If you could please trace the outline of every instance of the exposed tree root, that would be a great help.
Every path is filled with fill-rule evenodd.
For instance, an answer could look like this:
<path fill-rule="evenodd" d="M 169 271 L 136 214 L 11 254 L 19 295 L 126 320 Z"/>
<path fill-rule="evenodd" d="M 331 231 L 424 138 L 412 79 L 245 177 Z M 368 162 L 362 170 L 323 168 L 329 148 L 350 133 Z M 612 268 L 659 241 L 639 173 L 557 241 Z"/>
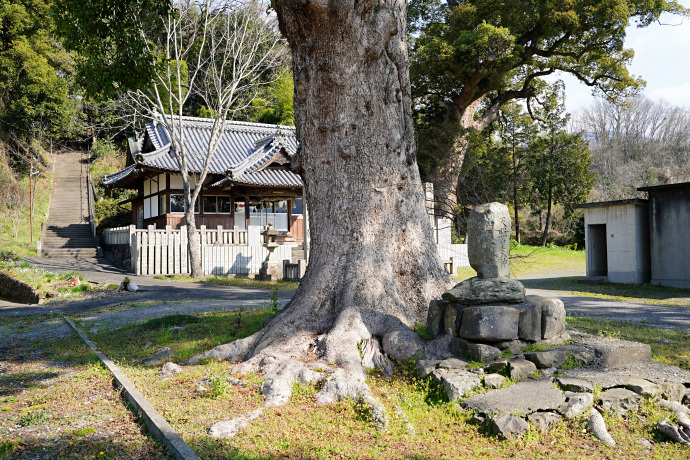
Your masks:
<path fill-rule="evenodd" d="M 185 364 L 195 364 L 204 359 L 220 359 L 238 363 L 233 372 L 240 376 L 255 371 L 265 379 L 261 391 L 265 398 L 265 408 L 288 403 L 295 383 L 310 384 L 321 382 L 321 388 L 315 396 L 318 404 L 330 404 L 346 398 L 351 398 L 367 406 L 373 422 L 379 429 L 387 429 L 387 420 L 384 406 L 373 398 L 366 382 L 366 368 L 379 368 L 384 376 L 392 376 L 392 364 L 386 355 L 382 353 L 377 337 L 404 330 L 409 331 L 409 326 L 395 315 L 395 308 L 389 304 L 383 312 L 352 308 L 346 309 L 335 315 L 329 315 L 333 305 L 326 305 L 315 310 L 307 308 L 306 302 L 293 302 L 262 330 L 249 337 L 216 347 L 189 360 Z M 262 412 L 257 410 L 242 417 L 214 425 L 210 432 L 216 436 L 233 436 Z M 332 317 L 331 327 L 322 329 L 324 317 Z M 319 333 L 324 329 L 328 332 Z"/>

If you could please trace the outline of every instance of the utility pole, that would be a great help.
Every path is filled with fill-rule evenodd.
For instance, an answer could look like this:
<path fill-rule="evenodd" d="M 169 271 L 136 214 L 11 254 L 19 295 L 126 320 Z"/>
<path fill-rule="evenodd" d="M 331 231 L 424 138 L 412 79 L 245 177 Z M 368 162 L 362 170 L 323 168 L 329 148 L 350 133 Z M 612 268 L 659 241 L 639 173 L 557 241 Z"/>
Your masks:
<path fill-rule="evenodd" d="M 30 216 L 30 244 L 33 245 L 33 190 L 32 186 L 33 166 L 33 154 L 29 152 L 30 156 L 29 184 Z"/>

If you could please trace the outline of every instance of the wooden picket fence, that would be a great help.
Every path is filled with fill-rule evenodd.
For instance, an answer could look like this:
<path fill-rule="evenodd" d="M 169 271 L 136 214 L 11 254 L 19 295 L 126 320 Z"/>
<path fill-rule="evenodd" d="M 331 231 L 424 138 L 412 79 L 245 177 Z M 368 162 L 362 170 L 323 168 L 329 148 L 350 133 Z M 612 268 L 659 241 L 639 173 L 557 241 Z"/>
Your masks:
<path fill-rule="evenodd" d="M 173 229 L 169 226 L 162 230 L 150 225 L 147 229 L 138 229 L 134 225 L 104 230 L 102 237 L 104 247 L 117 255 L 122 263 L 137 275 L 162 275 L 189 274 L 189 266 L 187 228 L 183 226 L 179 229 Z M 236 227 L 232 229 L 224 229 L 220 226 L 209 230 L 203 224 L 199 230 L 200 250 L 203 274 L 208 275 L 257 274 L 268 253 L 263 245 L 247 245 L 247 232 Z M 442 244 L 437 245 L 440 257 L 450 272 L 455 274 L 457 268 L 469 266 L 467 255 L 467 244 Z M 292 246 L 282 245 L 275 249 L 278 261 L 290 260 L 292 256 Z M 287 267 L 289 279 L 300 279 L 304 268 L 290 265 Z"/>
<path fill-rule="evenodd" d="M 136 229 L 134 225 L 105 230 L 102 235 L 104 247 L 117 254 L 125 254 L 131 271 L 138 275 L 162 275 L 185 274 L 190 272 L 187 228 L 173 229 L 169 226 L 160 230 L 151 225 L 146 229 Z M 200 250 L 203 274 L 210 275 L 242 274 L 257 273 L 268 254 L 267 249 L 262 246 L 247 246 L 247 232 L 236 227 L 230 230 L 220 227 L 209 229 L 202 225 L 199 230 Z M 279 246 L 276 251 L 279 260 L 291 258 L 292 246 Z"/>
<path fill-rule="evenodd" d="M 457 268 L 470 266 L 468 257 L 467 246 L 466 244 L 438 244 L 437 247 L 438 252 L 443 263 L 447 270 L 453 275 L 457 274 Z"/>

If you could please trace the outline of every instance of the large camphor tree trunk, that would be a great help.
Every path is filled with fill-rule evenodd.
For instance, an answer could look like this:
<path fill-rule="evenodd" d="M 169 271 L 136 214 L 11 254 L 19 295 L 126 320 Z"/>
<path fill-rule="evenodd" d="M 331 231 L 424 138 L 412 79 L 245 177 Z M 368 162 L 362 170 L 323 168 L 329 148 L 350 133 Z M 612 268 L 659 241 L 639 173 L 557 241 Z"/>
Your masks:
<path fill-rule="evenodd" d="M 429 302 L 453 284 L 437 253 L 424 204 L 423 189 L 416 164 L 406 42 L 406 3 L 402 0 L 337 1 L 333 0 L 285 0 L 275 2 L 282 32 L 291 44 L 295 85 L 295 118 L 300 149 L 292 163 L 303 175 L 310 220 L 311 246 L 309 266 L 291 303 L 260 332 L 192 358 L 191 364 L 206 356 L 242 362 L 236 372 L 259 370 L 267 380 L 263 387 L 267 405 L 284 403 L 289 398 L 295 379 L 311 382 L 324 376 L 310 370 L 309 361 L 317 360 L 332 372 L 316 398 L 321 403 L 329 403 L 348 396 L 368 396 L 368 391 L 358 349 L 359 342 L 409 327 L 425 318 Z"/>

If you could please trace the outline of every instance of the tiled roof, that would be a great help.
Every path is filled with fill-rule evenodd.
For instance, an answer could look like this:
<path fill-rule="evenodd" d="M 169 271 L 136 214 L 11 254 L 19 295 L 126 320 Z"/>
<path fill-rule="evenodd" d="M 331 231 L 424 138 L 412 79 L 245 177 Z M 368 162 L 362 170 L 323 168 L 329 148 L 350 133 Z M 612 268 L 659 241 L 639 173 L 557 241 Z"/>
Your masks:
<path fill-rule="evenodd" d="M 208 174 L 223 174 L 233 183 L 273 186 L 301 186 L 302 182 L 298 175 L 286 170 L 254 176 L 269 164 L 271 159 L 282 149 L 291 157 L 296 153 L 297 145 L 294 127 L 275 125 L 232 121 L 227 120 L 220 141 L 209 167 Z M 135 164 L 159 170 L 180 171 L 175 157 L 169 134 L 164 125 L 162 116 L 158 114 L 158 119 L 146 125 L 146 131 L 155 150 L 148 152 L 132 152 Z M 187 165 L 190 172 L 200 173 L 205 159 L 205 153 L 210 140 L 214 120 L 194 117 L 182 117 L 184 125 L 184 141 L 187 153 Z M 124 170 L 105 178 L 108 184 L 114 185 L 128 174 Z M 213 185 L 226 182 L 222 180 Z"/>
<path fill-rule="evenodd" d="M 269 186 L 292 187 L 302 187 L 303 183 L 300 176 L 286 170 L 282 169 L 267 168 L 259 171 L 244 174 L 238 177 L 228 178 L 224 178 L 208 187 L 218 187 L 230 183 L 245 185 L 260 185 Z"/>
<path fill-rule="evenodd" d="M 120 171 L 110 175 L 105 175 L 102 181 L 104 185 L 111 185 L 135 173 L 135 170 L 137 166 L 136 164 L 133 164 Z"/>

